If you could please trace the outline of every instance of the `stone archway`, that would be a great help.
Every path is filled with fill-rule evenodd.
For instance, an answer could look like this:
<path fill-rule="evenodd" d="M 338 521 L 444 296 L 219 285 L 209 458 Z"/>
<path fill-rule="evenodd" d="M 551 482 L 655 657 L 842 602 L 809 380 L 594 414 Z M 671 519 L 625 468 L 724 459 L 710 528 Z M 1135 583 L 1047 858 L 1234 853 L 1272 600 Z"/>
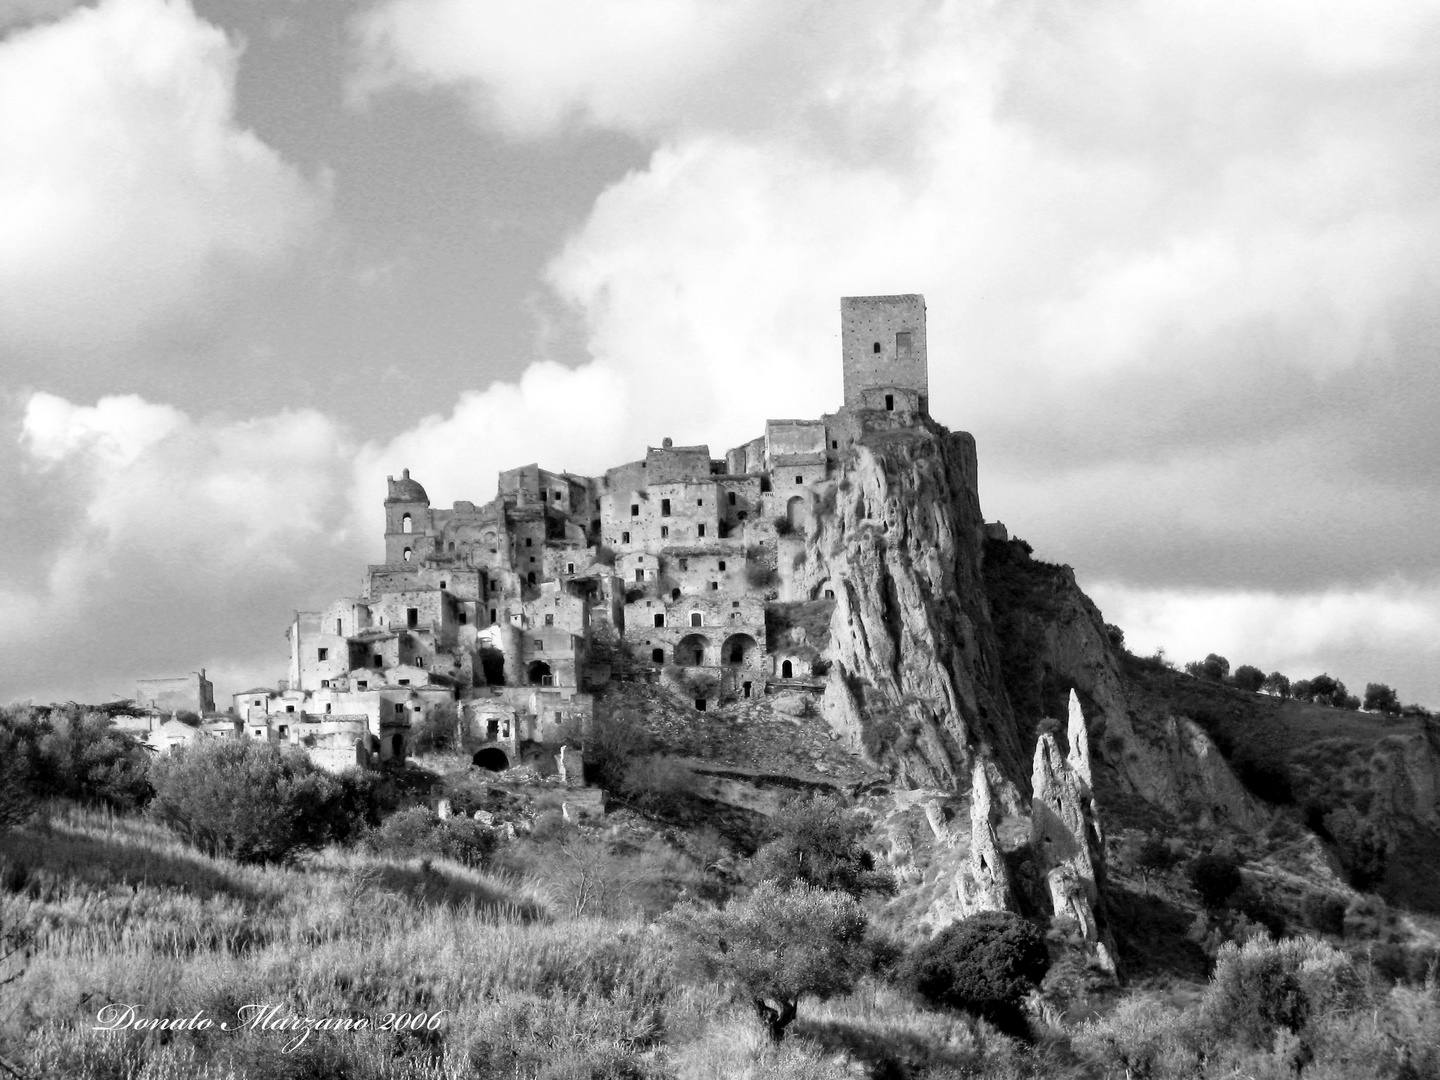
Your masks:
<path fill-rule="evenodd" d="M 721 664 L 727 666 L 745 666 L 749 664 L 753 657 L 757 644 L 754 638 L 747 634 L 738 633 L 728 637 L 722 645 L 721 654 Z"/>
<path fill-rule="evenodd" d="M 492 746 L 483 748 L 476 753 L 473 758 L 473 765 L 494 772 L 502 772 L 510 767 L 510 761 L 503 749 Z"/>
<path fill-rule="evenodd" d="M 674 653 L 675 663 L 682 666 L 702 666 L 705 662 L 705 654 L 711 644 L 708 638 L 700 634 L 690 634 L 681 639 L 675 648 Z"/>
<path fill-rule="evenodd" d="M 805 499 L 801 496 L 792 496 L 787 503 L 786 514 L 787 520 L 791 529 L 798 532 L 803 532 L 809 519 L 809 513 Z"/>
<path fill-rule="evenodd" d="M 538 686 L 548 686 L 553 684 L 553 674 L 550 665 L 546 662 L 536 660 L 527 667 L 528 684 Z"/>

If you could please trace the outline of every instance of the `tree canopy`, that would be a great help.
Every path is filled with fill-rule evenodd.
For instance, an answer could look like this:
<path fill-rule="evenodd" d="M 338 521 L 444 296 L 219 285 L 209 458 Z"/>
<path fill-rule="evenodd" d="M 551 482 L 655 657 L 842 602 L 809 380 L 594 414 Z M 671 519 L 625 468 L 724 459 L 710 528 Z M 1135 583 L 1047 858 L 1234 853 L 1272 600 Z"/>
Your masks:
<path fill-rule="evenodd" d="M 857 898 L 869 892 L 891 895 L 897 890 L 893 877 L 887 870 L 876 869 L 874 859 L 862 842 L 869 828 L 864 819 L 848 810 L 835 799 L 816 794 L 809 799 L 792 802 L 775 817 L 774 826 L 777 836 L 760 848 L 751 862 L 750 877 L 756 881 L 774 880 L 782 885 L 805 884 L 818 888 L 836 890 Z"/>

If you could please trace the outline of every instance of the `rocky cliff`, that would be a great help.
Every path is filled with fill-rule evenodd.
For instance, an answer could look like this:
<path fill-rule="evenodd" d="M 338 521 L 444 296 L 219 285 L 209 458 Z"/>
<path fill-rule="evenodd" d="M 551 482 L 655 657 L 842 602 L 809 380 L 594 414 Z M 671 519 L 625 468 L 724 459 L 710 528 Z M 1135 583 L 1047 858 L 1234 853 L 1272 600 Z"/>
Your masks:
<path fill-rule="evenodd" d="M 852 446 L 835 481 L 816 492 L 803 534 L 796 539 L 789 569 L 791 596 L 814 597 L 823 589 L 835 594 L 825 659 L 830 667 L 822 705 L 826 719 L 861 751 L 909 786 L 961 790 L 968 786 L 972 765 L 981 753 L 995 762 L 998 801 L 1010 808 L 1022 804 L 1027 753 L 1005 691 L 981 573 L 982 520 L 976 490 L 974 441 L 969 435 L 929 425 L 863 434 Z"/>

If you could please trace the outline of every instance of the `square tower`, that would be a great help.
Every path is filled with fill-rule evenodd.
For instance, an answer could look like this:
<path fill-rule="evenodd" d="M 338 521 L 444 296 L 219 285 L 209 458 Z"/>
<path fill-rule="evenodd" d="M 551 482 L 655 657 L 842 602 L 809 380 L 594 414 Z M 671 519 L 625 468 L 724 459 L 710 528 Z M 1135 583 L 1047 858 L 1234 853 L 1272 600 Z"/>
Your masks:
<path fill-rule="evenodd" d="M 841 297 L 844 403 L 846 408 L 928 413 L 928 379 L 925 304 L 922 294 L 880 296 Z"/>

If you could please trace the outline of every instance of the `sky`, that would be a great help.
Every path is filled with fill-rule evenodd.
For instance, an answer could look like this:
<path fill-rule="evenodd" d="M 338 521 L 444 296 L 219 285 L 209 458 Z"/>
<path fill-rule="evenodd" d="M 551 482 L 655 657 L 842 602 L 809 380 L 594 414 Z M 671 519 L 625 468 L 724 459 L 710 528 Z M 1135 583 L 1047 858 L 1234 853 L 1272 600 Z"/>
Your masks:
<path fill-rule="evenodd" d="M 1192 660 L 1211 652 L 1298 678 L 1329 672 L 1358 692 L 1372 680 L 1440 708 L 1440 7 L 1305 0 L 889 0 L 96 0 L 0 0 L 0 577 L 0 701 L 109 700 L 133 695 L 135 679 L 207 669 L 219 696 L 283 677 L 290 615 L 360 591 L 366 564 L 381 557 L 384 478 L 408 466 L 437 505 L 493 498 L 498 470 L 531 462 L 593 475 L 669 438 L 722 451 L 761 434 L 766 417 L 815 417 L 840 405 L 839 296 L 915 292 L 927 296 L 932 415 L 979 440 L 981 508 L 1050 561 L 1066 563 L 1134 651 Z"/>

